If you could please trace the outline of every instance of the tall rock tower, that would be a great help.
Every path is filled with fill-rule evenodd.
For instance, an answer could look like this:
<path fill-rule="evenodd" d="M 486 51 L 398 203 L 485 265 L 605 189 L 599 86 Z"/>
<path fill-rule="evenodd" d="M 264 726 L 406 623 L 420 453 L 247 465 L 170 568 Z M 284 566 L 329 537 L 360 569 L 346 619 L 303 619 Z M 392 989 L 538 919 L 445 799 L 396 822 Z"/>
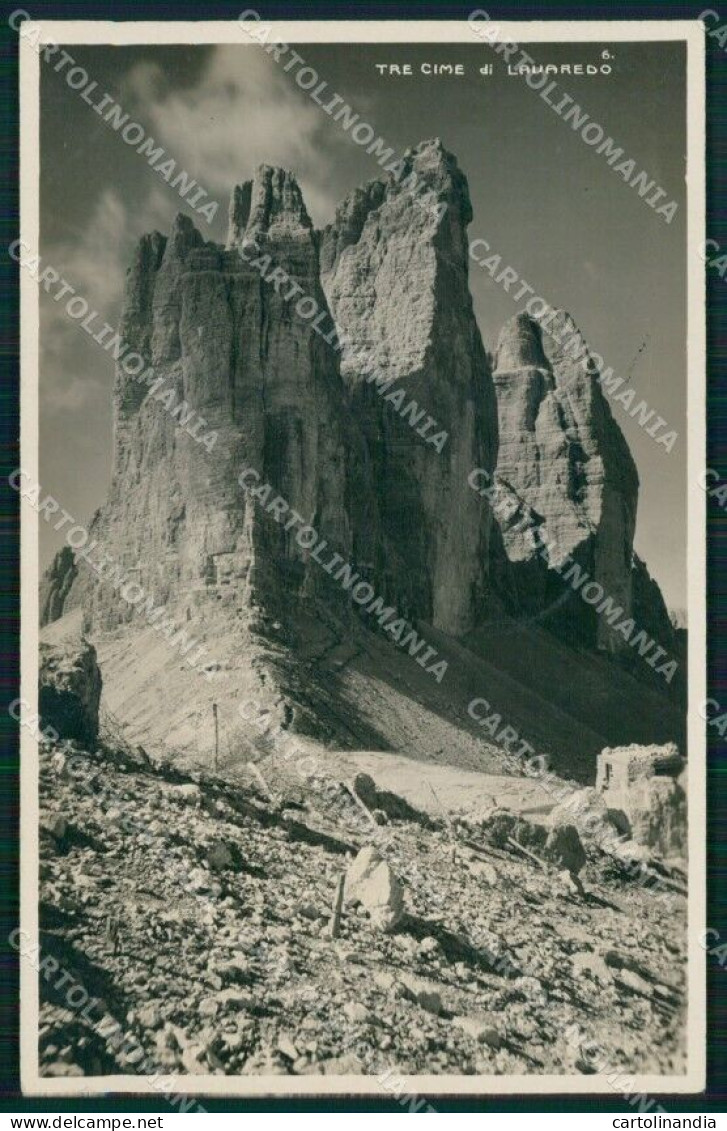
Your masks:
<path fill-rule="evenodd" d="M 549 566 L 558 566 L 568 557 L 579 563 L 628 616 L 632 608 L 632 559 L 639 481 L 628 446 L 598 385 L 596 368 L 583 342 L 580 357 L 575 360 L 566 343 L 582 340 L 570 316 L 560 311 L 546 331 L 526 313 L 516 315 L 502 330 L 497 349 L 494 377 L 498 405 L 499 435 L 497 478 L 502 500 L 496 509 L 507 559 L 511 565 L 519 605 L 534 599 L 544 605 L 565 584 L 553 573 L 548 584 Z M 581 621 L 586 639 L 604 649 L 617 651 L 625 642 L 576 595 L 570 603 L 572 618 Z M 548 561 L 541 558 L 540 545 L 549 544 Z"/>
<path fill-rule="evenodd" d="M 205 242 L 188 217 L 179 214 L 168 239 L 157 233 L 142 237 L 128 276 L 119 336 L 152 365 L 154 381 L 142 380 L 120 359 L 115 380 L 113 473 L 108 501 L 95 519 L 93 532 L 113 559 L 129 568 L 147 595 L 189 617 L 197 606 L 220 602 L 234 613 L 314 591 L 324 575 L 295 541 L 295 532 L 274 521 L 243 490 L 237 481 L 243 468 L 252 468 L 344 554 L 352 549 L 346 502 L 356 449 L 355 429 L 343 410 L 343 390 L 334 351 L 284 299 L 293 285 L 327 309 L 319 278 L 317 240 L 293 175 L 263 165 L 254 180 L 236 188 L 232 196 L 228 247 Z M 83 600 L 98 627 L 110 627 L 134 615 L 110 585 L 96 584 L 84 570 L 72 600 Z M 284 292 L 239 252 L 245 241 L 280 267 L 291 284 Z"/>
<path fill-rule="evenodd" d="M 356 344 L 352 354 L 342 353 L 341 372 L 356 417 L 364 431 L 370 453 L 382 531 L 378 565 L 384 587 L 403 593 L 409 613 L 457 635 L 473 627 L 488 590 L 489 507 L 467 487 L 467 475 L 473 467 L 493 468 L 496 449 L 496 407 L 489 366 L 474 315 L 468 284 L 467 227 L 472 217 L 467 183 L 454 158 L 437 140 L 424 142 L 405 155 L 402 177 L 357 188 L 338 208 L 334 222 L 323 233 L 321 251 L 322 282 L 343 341 Z M 371 378 L 370 360 L 377 376 L 385 386 L 385 394 Z"/>

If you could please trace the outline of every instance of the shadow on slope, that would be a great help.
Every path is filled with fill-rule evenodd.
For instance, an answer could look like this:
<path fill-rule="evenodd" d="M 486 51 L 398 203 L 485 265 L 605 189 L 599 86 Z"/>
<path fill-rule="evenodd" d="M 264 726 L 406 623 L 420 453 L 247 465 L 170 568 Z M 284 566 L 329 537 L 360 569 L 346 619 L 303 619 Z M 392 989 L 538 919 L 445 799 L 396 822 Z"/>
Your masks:
<path fill-rule="evenodd" d="M 263 638 L 237 621 L 210 614 L 202 638 L 215 662 L 211 681 L 192 670 L 150 626 L 131 627 L 95 639 L 104 681 L 104 704 L 122 723 L 130 741 L 183 763 L 212 765 L 215 757 L 214 703 L 217 709 L 218 765 L 243 766 L 270 745 L 278 728 L 294 733 L 302 753 L 339 749 L 397 752 L 413 759 L 492 774 L 507 773 L 497 735 L 508 725 L 539 754 L 547 754 L 557 774 L 590 783 L 594 779 L 596 754 L 606 745 L 683 739 L 684 722 L 675 706 L 603 657 L 570 649 L 542 629 L 530 625 L 496 633 L 483 628 L 462 642 L 423 624 L 418 633 L 449 665 L 441 682 L 384 636 L 371 633 L 361 623 L 342 624 L 325 609 L 297 611 L 285 627 L 276 623 Z M 500 715 L 485 729 L 475 719 Z M 468 713 L 474 699 L 482 701 Z"/>

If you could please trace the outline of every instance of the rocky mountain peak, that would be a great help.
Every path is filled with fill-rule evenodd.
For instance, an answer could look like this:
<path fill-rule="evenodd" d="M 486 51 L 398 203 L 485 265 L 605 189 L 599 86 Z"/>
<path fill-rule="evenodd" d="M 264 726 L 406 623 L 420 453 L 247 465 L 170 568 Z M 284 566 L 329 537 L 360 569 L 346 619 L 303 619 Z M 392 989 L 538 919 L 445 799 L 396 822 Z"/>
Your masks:
<path fill-rule="evenodd" d="M 497 345 L 495 360 L 495 375 L 532 366 L 543 369 L 549 368 L 542 344 L 542 332 L 539 324 L 525 312 L 520 312 L 508 321 L 501 330 Z"/>
<path fill-rule="evenodd" d="M 632 608 L 632 558 L 639 480 L 628 446 L 601 390 L 596 365 L 572 317 L 561 309 L 543 325 L 523 311 L 507 322 L 500 335 L 494 378 L 498 403 L 499 442 L 497 478 L 508 499 L 498 513 L 505 552 L 517 570 L 527 564 L 517 602 L 539 590 L 541 602 L 552 592 L 552 570 L 570 557 L 579 562 L 611 598 L 629 612 Z M 623 650 L 627 643 L 576 598 L 569 602 L 578 633 L 604 649 Z M 540 554 L 540 539 L 550 544 L 545 558 Z M 512 514 L 529 516 L 528 521 L 512 521 Z M 535 524 L 539 527 L 539 539 L 533 537 Z"/>
<path fill-rule="evenodd" d="M 297 237 L 311 238 L 313 229 L 298 182 L 293 173 L 281 168 L 262 164 L 258 167 L 253 179 L 235 187 L 230 200 L 227 248 L 234 248 L 244 240 L 258 242 L 262 239 L 273 239 Z"/>
<path fill-rule="evenodd" d="M 231 194 L 228 212 L 228 232 L 226 246 L 230 250 L 236 247 L 243 241 L 250 215 L 253 181 L 249 180 L 234 187 Z"/>
<path fill-rule="evenodd" d="M 447 212 L 453 211 L 462 225 L 470 224 L 473 216 L 467 178 L 460 168 L 456 157 L 446 149 L 439 138 L 422 141 L 404 153 L 404 170 L 401 176 L 392 177 L 392 191 L 408 192 L 408 179 L 413 175 L 423 186 L 422 190 L 432 193 L 438 202 L 447 205 Z"/>
<path fill-rule="evenodd" d="M 380 491 L 379 504 L 390 569 L 407 592 L 407 606 L 446 631 L 461 633 L 473 625 L 487 585 L 487 544 L 491 517 L 486 503 L 476 498 L 453 468 L 492 467 L 496 448 L 496 412 L 491 376 L 469 294 L 466 228 L 472 216 L 467 183 L 455 160 L 436 138 L 409 150 L 385 183 L 372 182 L 348 196 L 321 237 L 321 273 L 324 291 L 341 337 L 359 348 L 341 357 L 341 371 L 367 439 Z M 369 358 L 375 358 L 378 377 L 399 387 L 399 414 L 372 386 Z M 420 431 L 401 420 L 409 404 Z M 454 510 L 460 518 L 454 525 L 449 519 Z M 445 205 L 443 220 L 436 206 Z"/>
<path fill-rule="evenodd" d="M 306 646 L 286 626 L 306 616 L 305 633 L 326 638 L 325 618 L 333 612 L 351 635 L 356 592 L 326 569 L 329 554 L 397 616 L 394 623 L 466 640 L 469 659 L 485 639 L 490 616 L 539 617 L 563 597 L 564 582 L 552 567 L 571 554 L 628 614 L 637 604 L 654 609 L 654 625 L 663 620 L 646 573 L 632 567 L 638 479 L 628 448 L 601 390 L 589 351 L 574 361 L 565 342 L 577 332 L 570 316 L 561 311 L 547 328 L 523 312 L 507 323 L 498 342 L 494 379 L 476 320 L 469 288 L 467 230 L 472 211 L 466 177 L 438 138 L 412 148 L 384 180 L 371 181 L 348 195 L 323 233 L 314 232 L 297 180 L 289 171 L 265 165 L 232 192 L 227 249 L 205 240 L 185 213 L 178 215 L 167 239 L 157 231 L 141 238 L 129 273 L 120 333 L 130 349 L 152 359 L 156 388 L 118 366 L 114 391 L 114 456 L 110 497 L 93 524 L 93 536 L 152 604 L 178 625 L 205 625 L 218 615 L 241 679 L 258 686 L 249 643 L 290 631 L 269 688 L 284 702 L 283 675 L 295 686 Z M 137 615 L 116 589 L 65 554 L 48 574 L 42 610 L 49 621 L 81 603 L 95 632 L 113 629 Z M 591 620 L 577 636 L 579 647 L 618 647 L 620 638 L 575 594 L 568 606 Z M 245 240 L 261 247 L 260 264 L 276 265 L 314 305 L 314 320 L 241 251 Z M 294 523 L 285 525 L 263 506 L 266 494 L 284 501 L 328 548 L 313 556 Z M 505 516 L 490 494 L 476 492 L 468 478 L 475 469 L 508 498 Z M 260 494 L 250 495 L 238 483 L 243 468 L 259 478 Z M 552 560 L 543 560 L 532 536 L 536 527 L 552 546 Z M 534 654 L 529 686 L 535 684 L 539 659 Z M 362 606 L 367 628 L 382 629 Z"/>
<path fill-rule="evenodd" d="M 321 272 L 324 276 L 333 270 L 338 259 L 348 246 L 357 244 L 369 216 L 374 214 L 384 201 L 386 193 L 386 183 L 380 180 L 374 180 L 354 189 L 337 207 L 333 221 L 325 230 L 321 248 Z"/>

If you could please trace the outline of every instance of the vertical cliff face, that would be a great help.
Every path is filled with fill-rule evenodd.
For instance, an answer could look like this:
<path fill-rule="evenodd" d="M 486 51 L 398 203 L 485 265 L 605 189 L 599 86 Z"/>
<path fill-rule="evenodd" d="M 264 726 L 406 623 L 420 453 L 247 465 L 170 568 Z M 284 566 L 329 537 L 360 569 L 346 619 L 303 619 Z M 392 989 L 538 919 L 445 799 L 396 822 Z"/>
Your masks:
<path fill-rule="evenodd" d="M 41 579 L 39 599 L 40 625 L 51 623 L 61 617 L 66 610 L 69 595 L 78 574 L 78 569 L 73 551 L 69 546 L 64 546 L 56 555 Z"/>
<path fill-rule="evenodd" d="M 466 478 L 472 467 L 493 467 L 496 447 L 496 411 L 490 371 L 474 315 L 468 285 L 467 229 L 472 213 L 466 181 L 454 158 L 437 141 L 423 143 L 406 155 L 403 177 L 355 190 L 338 208 L 334 222 L 322 233 L 321 262 L 323 285 L 343 343 L 341 371 L 356 418 L 364 430 L 372 462 L 382 533 L 378 565 L 384 585 L 404 592 L 409 612 L 453 634 L 464 633 L 475 623 L 488 587 L 488 551 L 491 516 L 487 505 L 468 488 Z M 429 195 L 415 202 L 406 184 L 413 176 Z M 434 203 L 447 205 L 438 214 Z"/>
<path fill-rule="evenodd" d="M 199 602 L 221 601 L 240 612 L 260 602 L 313 592 L 322 574 L 287 532 L 242 491 L 237 479 L 244 468 L 252 469 L 336 546 L 348 551 L 351 541 L 345 501 L 350 482 L 353 444 L 343 409 L 342 387 L 333 350 L 285 300 L 286 289 L 264 281 L 268 274 L 251 264 L 256 256 L 265 256 L 325 309 L 319 278 L 317 242 L 296 181 L 288 172 L 261 167 L 254 181 L 238 187 L 232 196 L 228 247 L 206 243 L 186 216 L 178 216 L 168 240 L 156 233 L 141 240 L 127 283 L 119 336 L 154 368 L 147 381 L 139 379 L 127 353 L 117 366 L 114 396 L 114 459 L 110 496 L 92 530 L 115 561 L 123 562 L 153 601 L 181 605 L 188 615 Z M 109 626 L 132 614 L 109 585 L 93 585 L 85 598 L 99 624 Z"/>
<path fill-rule="evenodd" d="M 497 468 L 500 502 L 496 509 L 505 551 L 517 579 L 518 570 L 542 604 L 558 592 L 547 567 L 560 565 L 568 556 L 579 563 L 626 614 L 632 609 L 632 557 L 639 479 L 627 445 L 596 380 L 597 371 L 587 352 L 575 361 L 566 344 L 579 334 L 570 317 L 560 311 L 546 332 L 527 314 L 518 314 L 503 328 L 497 349 L 494 377 L 498 405 L 499 445 Z M 598 618 L 580 601 L 573 606 L 593 644 L 615 651 L 624 644 L 607 621 Z M 549 543 L 548 563 L 541 558 L 538 539 Z"/>
<path fill-rule="evenodd" d="M 629 648 L 628 639 L 573 591 L 557 570 L 567 557 L 579 564 L 611 600 L 669 651 L 676 644 L 657 585 L 632 552 L 639 480 L 627 445 L 608 407 L 587 349 L 572 350 L 577 327 L 562 311 L 544 327 L 524 313 L 502 329 L 493 374 L 476 325 L 469 289 L 467 232 L 471 211 L 467 183 L 454 158 L 435 140 L 408 152 L 399 179 L 372 182 L 349 194 L 323 233 L 314 232 L 298 183 L 289 171 L 265 166 L 232 193 L 226 246 L 206 242 L 187 217 L 178 216 L 168 237 L 155 233 L 142 237 L 129 272 L 118 338 L 126 346 L 115 373 L 113 475 L 107 502 L 92 522 L 92 536 L 114 564 L 100 582 L 67 549 L 59 555 L 44 581 L 41 613 L 45 622 L 82 603 L 96 629 L 109 629 L 134 617 L 135 603 L 119 598 L 122 577 L 157 608 L 165 605 L 180 624 L 221 624 L 206 613 L 219 608 L 232 626 L 232 650 L 245 651 L 236 627 L 289 626 L 303 603 L 306 625 L 285 642 L 292 671 L 300 659 L 296 634 L 325 637 L 331 617 L 352 608 L 350 595 L 323 568 L 335 550 L 400 618 L 422 621 L 457 637 L 486 625 L 490 608 L 540 620 L 554 633 L 609 652 Z M 262 509 L 275 495 L 250 496 L 238 481 L 248 468 L 247 486 L 268 484 L 328 544 L 325 559 L 314 559 L 298 540 L 300 523 L 284 525 Z M 489 471 L 496 488 L 484 497 L 467 482 L 473 468 Z"/>

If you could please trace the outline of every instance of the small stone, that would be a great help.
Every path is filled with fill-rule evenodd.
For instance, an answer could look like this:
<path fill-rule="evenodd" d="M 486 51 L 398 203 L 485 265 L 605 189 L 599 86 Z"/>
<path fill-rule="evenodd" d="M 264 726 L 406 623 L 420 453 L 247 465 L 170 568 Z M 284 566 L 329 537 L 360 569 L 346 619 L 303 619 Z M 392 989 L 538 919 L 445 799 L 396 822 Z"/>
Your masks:
<path fill-rule="evenodd" d="M 238 1007 L 249 1007 L 252 1003 L 251 994 L 235 988 L 227 988 L 218 992 L 215 999 L 220 1006 L 232 1005 Z"/>
<path fill-rule="evenodd" d="M 479 1043 L 487 1045 L 492 1048 L 497 1049 L 502 1046 L 502 1038 L 492 1021 L 490 1015 L 483 1014 L 481 1015 L 458 1015 L 453 1018 L 453 1023 L 461 1028 Z"/>
<path fill-rule="evenodd" d="M 244 1034 L 237 1031 L 227 1032 L 222 1034 L 222 1041 L 230 1052 L 237 1052 L 242 1048 L 245 1042 Z"/>
<path fill-rule="evenodd" d="M 348 1002 L 343 1006 L 343 1011 L 350 1022 L 357 1023 L 367 1023 L 372 1016 L 363 1004 L 356 1002 Z"/>
<path fill-rule="evenodd" d="M 207 872 L 200 868 L 195 868 L 190 871 L 187 881 L 187 886 L 188 890 L 197 891 L 210 891 L 213 885 L 213 881 Z"/>
<path fill-rule="evenodd" d="M 166 1022 L 162 1031 L 156 1034 L 156 1043 L 158 1048 L 175 1050 L 183 1047 L 179 1039 L 177 1030 L 168 1022 Z"/>
<path fill-rule="evenodd" d="M 384 990 L 387 991 L 391 990 L 396 980 L 395 975 L 389 971 L 379 970 L 374 973 L 373 981 L 375 985 Z"/>
<path fill-rule="evenodd" d="M 469 869 L 476 878 L 484 880 L 488 884 L 492 886 L 496 885 L 498 881 L 498 874 L 494 866 L 488 862 L 476 857 L 472 857 L 469 861 Z"/>
<path fill-rule="evenodd" d="M 288 1035 L 283 1034 L 278 1037 L 277 1044 L 277 1049 L 283 1056 L 292 1061 L 297 1061 L 300 1056 L 298 1049 Z"/>
<path fill-rule="evenodd" d="M 222 984 L 237 984 L 244 983 L 250 980 L 250 976 L 248 964 L 244 959 L 234 958 L 229 960 L 218 962 L 214 968 L 222 983 L 216 988 L 222 988 Z"/>
<path fill-rule="evenodd" d="M 205 1050 L 201 1045 L 195 1044 L 189 1044 L 181 1051 L 181 1060 L 184 1067 L 189 1074 L 196 1075 L 208 1074 L 208 1068 L 205 1062 Z"/>
<path fill-rule="evenodd" d="M 345 1075 L 358 1075 L 363 1073 L 364 1067 L 362 1063 L 355 1054 L 346 1054 L 339 1057 L 330 1058 L 320 1063 L 320 1070 L 326 1075 L 340 1076 Z"/>
<path fill-rule="evenodd" d="M 440 994 L 436 991 L 420 990 L 416 996 L 417 1003 L 425 1010 L 434 1014 L 439 1015 L 442 1011 L 442 1002 Z"/>
<path fill-rule="evenodd" d="M 398 982 L 403 988 L 407 997 L 418 1004 L 427 1011 L 437 1015 L 441 1013 L 443 1008 L 441 996 L 435 985 L 408 974 L 401 974 Z"/>
<path fill-rule="evenodd" d="M 44 1068 L 44 1073 L 51 1077 L 82 1077 L 86 1074 L 80 1066 L 74 1064 L 56 1063 L 48 1065 Z"/>
<path fill-rule="evenodd" d="M 314 904 L 302 902 L 296 905 L 295 912 L 298 916 L 313 921 L 321 919 L 327 919 L 328 917 L 326 913 L 316 907 Z"/>
<path fill-rule="evenodd" d="M 40 824 L 42 829 L 51 835 L 55 840 L 62 840 L 65 836 L 68 829 L 68 824 L 64 817 L 60 815 L 51 815 L 42 818 Z"/>
<path fill-rule="evenodd" d="M 523 995 L 527 999 L 544 1005 L 547 1000 L 547 994 L 541 980 L 533 976 L 524 975 L 516 979 L 512 984 L 514 990 Z"/>
<path fill-rule="evenodd" d="M 435 938 L 428 936 L 421 940 L 417 948 L 417 952 L 419 956 L 425 959 L 429 959 L 439 954 L 441 950 L 439 942 Z"/>
<path fill-rule="evenodd" d="M 52 770 L 56 776 L 66 778 L 67 759 L 65 755 L 62 751 L 56 751 L 51 760 Z"/>
<path fill-rule="evenodd" d="M 199 805 L 201 801 L 201 791 L 198 785 L 190 783 L 186 783 L 175 787 L 174 795 L 186 804 L 193 805 Z"/>
<path fill-rule="evenodd" d="M 653 995 L 658 998 L 671 1004 L 676 1003 L 679 999 L 679 995 L 677 991 L 667 986 L 660 984 L 655 984 L 653 987 Z"/>

